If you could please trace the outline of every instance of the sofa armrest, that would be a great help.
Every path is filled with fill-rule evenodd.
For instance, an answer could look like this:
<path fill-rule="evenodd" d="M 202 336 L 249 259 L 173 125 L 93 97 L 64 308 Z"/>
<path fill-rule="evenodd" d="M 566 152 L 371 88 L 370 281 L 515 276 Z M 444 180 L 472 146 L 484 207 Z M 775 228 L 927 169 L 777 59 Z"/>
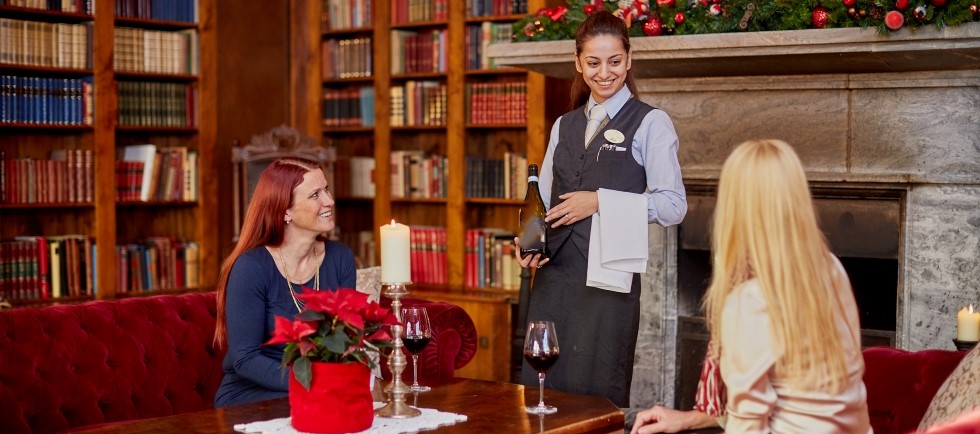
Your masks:
<path fill-rule="evenodd" d="M 419 377 L 421 381 L 442 381 L 454 378 L 456 370 L 465 366 L 476 354 L 478 338 L 474 323 L 468 313 L 460 307 L 449 303 L 432 301 L 416 298 L 406 297 L 401 299 L 403 307 L 425 307 L 428 314 L 432 331 L 432 338 L 419 357 Z M 402 381 L 411 382 L 412 376 L 411 355 L 404 349 L 408 363 L 402 375 Z M 387 364 L 387 358 L 382 358 L 382 375 L 387 381 L 392 378 Z M 390 306 L 390 300 L 383 298 L 382 305 Z"/>
<path fill-rule="evenodd" d="M 867 400 L 871 424 L 876 434 L 902 434 L 915 430 L 939 388 L 964 356 L 963 352 L 942 350 L 924 350 L 913 352 L 887 347 L 871 347 L 863 351 L 865 366 L 864 381 L 867 391 Z"/>

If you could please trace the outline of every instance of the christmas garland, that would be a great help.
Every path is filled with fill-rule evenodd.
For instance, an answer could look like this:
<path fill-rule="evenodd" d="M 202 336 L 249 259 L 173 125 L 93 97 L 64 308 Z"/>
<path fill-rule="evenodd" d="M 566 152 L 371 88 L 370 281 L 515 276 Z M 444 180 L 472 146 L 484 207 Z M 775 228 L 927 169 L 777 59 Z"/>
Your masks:
<path fill-rule="evenodd" d="M 906 27 L 914 28 L 931 24 L 939 28 L 980 20 L 978 0 L 684 0 L 567 0 L 567 6 L 544 8 L 514 24 L 513 39 L 518 42 L 569 39 L 573 39 L 576 28 L 591 14 L 601 10 L 612 12 L 624 20 L 631 36 L 653 36 L 755 31 L 796 30 L 812 28 L 876 27 L 880 35 Z"/>

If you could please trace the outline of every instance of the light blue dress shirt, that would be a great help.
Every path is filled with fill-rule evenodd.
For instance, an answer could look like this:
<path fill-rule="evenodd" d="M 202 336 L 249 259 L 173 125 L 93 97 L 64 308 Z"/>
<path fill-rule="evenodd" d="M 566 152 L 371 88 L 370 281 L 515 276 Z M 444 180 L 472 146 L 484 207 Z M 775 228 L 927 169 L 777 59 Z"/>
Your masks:
<path fill-rule="evenodd" d="M 677 156 L 678 138 L 672 122 L 665 112 L 655 108 L 645 116 L 632 141 L 632 156 L 644 168 L 646 175 L 646 190 L 643 194 L 647 197 L 648 222 L 667 226 L 679 224 L 687 212 L 686 193 Z M 539 189 L 545 205 L 549 210 L 553 178 L 553 164 L 554 154 L 558 141 L 561 117 L 553 125 L 539 178 Z M 624 86 L 621 90 L 602 103 L 610 119 L 615 117 L 632 95 L 628 87 Z M 597 102 L 590 96 L 586 108 L 591 109 Z"/>

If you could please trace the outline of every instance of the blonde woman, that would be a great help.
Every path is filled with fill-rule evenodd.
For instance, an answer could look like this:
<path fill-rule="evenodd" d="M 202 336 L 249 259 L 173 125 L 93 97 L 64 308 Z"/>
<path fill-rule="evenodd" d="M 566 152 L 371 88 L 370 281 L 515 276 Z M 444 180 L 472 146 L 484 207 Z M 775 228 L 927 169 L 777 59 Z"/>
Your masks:
<path fill-rule="evenodd" d="M 738 146 L 722 167 L 713 226 L 713 277 L 704 302 L 712 338 L 719 345 L 720 369 L 727 391 L 727 420 L 725 427 L 727 433 L 870 433 L 857 310 L 850 283 L 839 261 L 830 252 L 817 224 L 805 174 L 799 158 L 787 143 L 776 140 L 749 141 Z"/>

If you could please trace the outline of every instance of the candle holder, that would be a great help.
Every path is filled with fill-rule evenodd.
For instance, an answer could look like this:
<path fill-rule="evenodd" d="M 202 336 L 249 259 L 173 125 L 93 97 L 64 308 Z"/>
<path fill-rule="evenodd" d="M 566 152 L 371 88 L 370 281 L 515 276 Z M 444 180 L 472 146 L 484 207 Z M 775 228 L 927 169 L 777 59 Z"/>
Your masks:
<path fill-rule="evenodd" d="M 978 341 L 962 341 L 954 338 L 952 339 L 955 346 L 959 351 L 969 351 L 973 349 L 977 345 Z"/>
<path fill-rule="evenodd" d="M 402 339 L 403 330 L 400 298 L 408 294 L 406 286 L 412 282 L 390 283 L 383 282 L 382 285 L 387 286 L 383 293 L 393 301 L 391 306 L 399 323 L 391 327 L 394 347 L 388 361 L 388 365 L 392 375 L 392 381 L 383 389 L 388 395 L 388 403 L 383 407 L 375 411 L 376 416 L 399 419 L 416 417 L 422 413 L 418 410 L 405 403 L 405 396 L 412 391 L 401 379 L 401 375 L 407 365 L 406 358 L 402 350 L 403 346 Z"/>

